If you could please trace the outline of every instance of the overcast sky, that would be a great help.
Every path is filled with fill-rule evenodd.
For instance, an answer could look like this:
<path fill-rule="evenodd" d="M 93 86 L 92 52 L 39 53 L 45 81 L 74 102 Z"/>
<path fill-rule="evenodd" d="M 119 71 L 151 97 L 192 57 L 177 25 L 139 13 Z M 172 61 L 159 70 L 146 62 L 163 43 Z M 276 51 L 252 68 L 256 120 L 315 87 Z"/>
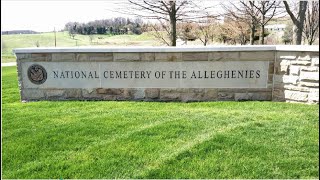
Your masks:
<path fill-rule="evenodd" d="M 123 16 L 125 15 L 109 11 L 110 9 L 117 8 L 117 1 L 111 0 L 88 1 L 64 0 L 57 0 L 53 1 L 47 0 L 1 0 L 1 25 L 2 31 L 11 30 L 33 30 L 42 32 L 47 31 L 53 31 L 54 27 L 58 30 L 63 28 L 66 23 L 70 21 L 85 22 L 101 19 L 106 19 L 114 17 Z"/>
<path fill-rule="evenodd" d="M 119 9 L 119 1 L 125 1 L 123 0 L 55 0 L 1 0 L 1 25 L 2 31 L 13 30 L 32 30 L 42 32 L 53 31 L 55 27 L 57 31 L 58 30 L 63 29 L 65 24 L 70 21 L 85 22 L 102 19 L 107 19 L 121 16 L 126 18 L 127 15 L 114 12 L 109 9 Z M 203 0 L 203 2 L 208 3 L 212 3 L 212 0 Z"/>

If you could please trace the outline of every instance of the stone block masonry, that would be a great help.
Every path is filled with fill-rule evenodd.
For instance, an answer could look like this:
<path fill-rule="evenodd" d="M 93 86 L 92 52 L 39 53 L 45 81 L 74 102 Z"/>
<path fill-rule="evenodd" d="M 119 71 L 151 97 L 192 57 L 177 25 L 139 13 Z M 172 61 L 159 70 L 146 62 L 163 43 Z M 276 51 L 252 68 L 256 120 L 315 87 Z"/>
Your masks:
<path fill-rule="evenodd" d="M 223 46 L 219 47 L 136 47 L 114 48 L 93 48 L 88 47 L 80 48 L 22 48 L 14 50 L 17 58 L 17 67 L 21 101 L 56 100 L 117 100 L 122 101 L 126 100 L 147 101 L 180 101 L 184 102 L 207 101 L 277 101 L 308 103 L 319 103 L 319 53 L 318 46 Z"/>
<path fill-rule="evenodd" d="M 275 64 L 275 70 L 273 92 L 273 100 L 276 101 L 299 102 L 304 103 L 319 103 L 319 51 L 317 50 L 303 51 L 302 47 L 300 51 L 279 51 L 276 53 Z"/>

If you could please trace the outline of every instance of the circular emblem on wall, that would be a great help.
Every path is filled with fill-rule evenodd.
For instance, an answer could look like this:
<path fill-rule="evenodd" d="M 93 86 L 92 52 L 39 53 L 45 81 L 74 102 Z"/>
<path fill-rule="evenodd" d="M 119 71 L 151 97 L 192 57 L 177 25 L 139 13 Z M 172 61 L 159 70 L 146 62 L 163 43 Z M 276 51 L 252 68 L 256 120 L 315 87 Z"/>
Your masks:
<path fill-rule="evenodd" d="M 41 84 L 42 84 L 46 81 L 47 77 L 47 73 L 45 69 L 41 65 L 35 64 L 31 65 L 28 69 L 27 74 L 28 72 L 28 77 L 31 82 L 38 85 Z"/>

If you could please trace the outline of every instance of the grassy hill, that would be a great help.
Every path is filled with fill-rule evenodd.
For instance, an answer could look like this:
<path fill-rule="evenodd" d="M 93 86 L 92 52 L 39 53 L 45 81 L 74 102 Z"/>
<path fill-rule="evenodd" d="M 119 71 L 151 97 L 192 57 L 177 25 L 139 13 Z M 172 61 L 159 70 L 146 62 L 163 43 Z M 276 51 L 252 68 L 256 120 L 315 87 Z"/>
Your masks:
<path fill-rule="evenodd" d="M 69 36 L 68 32 L 57 32 L 56 35 L 57 47 L 87 46 L 153 46 L 160 45 L 158 41 L 153 37 L 151 33 L 144 33 L 140 35 L 90 35 L 76 35 L 74 39 Z M 55 47 L 55 41 L 54 34 L 52 31 L 51 33 L 31 34 L 2 35 L 2 62 L 14 62 L 15 60 L 14 54 L 12 53 L 12 49 L 16 48 L 35 47 L 39 46 L 40 47 Z"/>
<path fill-rule="evenodd" d="M 16 67 L 3 67 L 2 88 L 2 178 L 9 179 L 146 179 L 248 179 L 319 179 L 319 105 L 313 105 L 267 102 L 211 102 L 189 103 L 133 102 L 98 101 L 47 101 L 20 103 Z"/>

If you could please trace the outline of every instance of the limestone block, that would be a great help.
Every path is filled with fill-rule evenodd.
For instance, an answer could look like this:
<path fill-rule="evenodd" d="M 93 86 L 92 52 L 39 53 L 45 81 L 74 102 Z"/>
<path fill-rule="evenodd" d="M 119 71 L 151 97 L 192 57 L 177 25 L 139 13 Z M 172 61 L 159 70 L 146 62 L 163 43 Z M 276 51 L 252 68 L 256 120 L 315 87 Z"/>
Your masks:
<path fill-rule="evenodd" d="M 187 88 L 189 89 L 181 88 L 177 88 L 182 90 L 179 91 L 185 92 L 186 89 L 188 93 L 205 93 L 205 89 L 203 88 Z"/>
<path fill-rule="evenodd" d="M 314 88 L 319 87 L 319 82 L 306 82 L 302 81 L 298 84 L 303 87 L 310 87 Z"/>
<path fill-rule="evenodd" d="M 160 99 L 163 100 L 176 101 L 181 99 L 181 95 L 184 93 L 188 93 L 188 89 L 178 88 L 162 88 L 164 89 L 160 89 Z"/>
<path fill-rule="evenodd" d="M 148 88 L 146 89 L 145 90 L 145 98 L 150 99 L 155 99 L 159 98 L 160 93 L 160 89 L 156 88 Z"/>
<path fill-rule="evenodd" d="M 272 99 L 272 91 L 268 91 L 270 92 L 264 92 L 254 93 L 252 97 L 252 100 L 265 101 L 271 101 Z"/>
<path fill-rule="evenodd" d="M 239 60 L 240 52 L 209 52 L 208 55 L 208 60 L 211 61 L 218 61 L 223 60 L 224 62 L 224 60 L 228 61 L 233 60 Z"/>
<path fill-rule="evenodd" d="M 239 93 L 243 93 L 247 92 L 248 89 L 244 88 L 236 88 L 238 89 L 230 88 L 221 88 L 217 89 L 219 91 L 217 92 L 226 93 L 233 93 L 238 92 Z"/>
<path fill-rule="evenodd" d="M 274 75 L 274 82 L 277 84 L 286 83 L 293 84 L 297 84 L 298 80 L 299 80 L 299 76 L 285 75 Z"/>
<path fill-rule="evenodd" d="M 64 96 L 67 98 L 80 98 L 82 97 L 82 93 L 81 89 L 66 89 L 64 93 Z"/>
<path fill-rule="evenodd" d="M 139 61 L 140 59 L 140 54 L 138 53 L 113 53 L 113 60 L 116 61 Z"/>
<path fill-rule="evenodd" d="M 319 81 L 319 72 L 311 72 L 301 71 L 300 80 L 306 80 L 315 81 Z"/>
<path fill-rule="evenodd" d="M 275 61 L 274 67 L 275 65 L 275 74 L 288 74 L 289 64 L 290 66 L 290 60 L 281 60 L 276 62 Z"/>
<path fill-rule="evenodd" d="M 52 57 L 51 54 L 47 53 L 32 53 L 31 56 L 31 60 L 34 61 L 51 61 Z"/>
<path fill-rule="evenodd" d="M 63 61 L 76 61 L 76 54 L 74 53 L 52 53 L 52 61 L 58 62 Z"/>
<path fill-rule="evenodd" d="M 308 66 L 306 65 L 311 65 L 311 61 L 304 61 L 300 60 L 302 61 L 298 60 L 300 61 L 291 61 L 291 65 L 303 65 Z"/>
<path fill-rule="evenodd" d="M 82 97 L 86 98 L 87 99 L 98 99 L 96 100 L 100 99 L 103 99 L 104 94 L 99 94 L 95 91 L 91 89 L 82 89 Z"/>
<path fill-rule="evenodd" d="M 89 53 L 88 55 L 89 61 L 94 61 L 98 62 L 111 61 L 113 60 L 113 53 Z"/>
<path fill-rule="evenodd" d="M 76 60 L 81 62 L 82 61 L 89 61 L 89 57 L 88 53 L 77 53 L 76 56 Z"/>
<path fill-rule="evenodd" d="M 133 98 L 134 90 L 136 89 L 129 88 L 125 88 L 124 87 L 123 92 L 121 95 L 117 95 L 116 99 L 119 100 L 132 100 Z"/>
<path fill-rule="evenodd" d="M 96 91 L 97 94 L 101 94 L 114 95 L 118 95 L 122 94 L 124 90 L 119 88 L 97 88 Z"/>
<path fill-rule="evenodd" d="M 172 53 L 155 53 L 155 61 L 182 61 L 182 53 L 177 53 L 179 52 L 175 53 L 176 52 Z"/>
<path fill-rule="evenodd" d="M 283 83 L 286 83 L 297 84 L 298 80 L 299 80 L 299 76 L 285 75 L 283 77 Z"/>
<path fill-rule="evenodd" d="M 20 54 L 16 54 L 17 61 L 18 60 L 32 59 L 31 58 L 31 54 L 19 53 Z"/>
<path fill-rule="evenodd" d="M 273 91 L 273 93 L 272 100 L 275 101 L 285 101 L 285 94 L 283 89 L 279 89 L 275 88 Z"/>
<path fill-rule="evenodd" d="M 190 52 L 186 52 L 182 53 L 182 59 L 185 61 L 208 61 L 208 53 L 206 52 L 201 52 L 197 53 L 199 52 L 193 53 L 195 52 L 191 53 L 192 52 L 188 53 Z"/>
<path fill-rule="evenodd" d="M 295 60 L 296 58 L 296 56 L 281 56 L 278 58 L 282 59 L 291 60 Z"/>
<path fill-rule="evenodd" d="M 167 53 L 167 61 L 182 61 L 182 53 Z"/>
<path fill-rule="evenodd" d="M 312 61 L 312 65 L 315 66 L 319 66 L 319 57 L 313 57 L 311 61 Z"/>
<path fill-rule="evenodd" d="M 275 66 L 274 62 L 269 62 L 269 67 L 268 72 L 269 74 L 273 74 L 274 72 L 274 67 L 275 69 L 274 65 Z"/>
<path fill-rule="evenodd" d="M 314 102 L 319 103 L 319 89 L 311 89 L 308 96 L 309 98 L 309 102 L 312 102 L 310 103 Z"/>
<path fill-rule="evenodd" d="M 286 99 L 298 101 L 308 101 L 308 93 L 304 92 L 294 91 L 289 90 L 285 90 L 284 92 L 285 96 Z"/>
<path fill-rule="evenodd" d="M 189 89 L 187 88 L 161 88 L 161 92 L 164 93 L 188 93 L 189 91 Z"/>
<path fill-rule="evenodd" d="M 311 59 L 310 55 L 306 54 L 301 54 L 300 57 L 299 55 L 297 59 L 299 60 L 306 61 L 310 61 Z"/>
<path fill-rule="evenodd" d="M 273 85 L 274 88 L 279 89 L 284 89 L 284 85 L 286 84 L 278 82 L 277 82 L 276 81 Z"/>
<path fill-rule="evenodd" d="M 216 89 L 205 89 L 204 98 L 204 100 L 209 101 L 217 100 L 218 96 L 218 90 Z"/>
<path fill-rule="evenodd" d="M 309 88 L 308 87 L 304 87 L 292 85 L 284 85 L 283 88 L 288 90 L 297 91 L 305 92 L 309 92 Z"/>
<path fill-rule="evenodd" d="M 236 101 L 251 100 L 253 95 L 253 93 L 235 93 L 234 98 Z"/>
<path fill-rule="evenodd" d="M 255 93 L 235 93 L 235 98 L 233 98 L 237 101 L 254 100 L 259 100 L 257 101 L 266 100 L 271 100 L 272 95 L 271 92 L 259 92 Z"/>
<path fill-rule="evenodd" d="M 291 52 L 277 52 L 277 57 L 279 57 L 279 59 L 294 60 L 297 58 L 297 55 Z"/>
<path fill-rule="evenodd" d="M 117 100 L 117 96 L 113 95 L 105 95 L 101 98 L 104 100 L 111 101 Z"/>
<path fill-rule="evenodd" d="M 276 54 L 277 59 L 284 59 L 293 60 L 297 58 L 298 55 L 299 57 L 299 52 L 287 51 L 277 51 Z"/>
<path fill-rule="evenodd" d="M 243 51 L 245 52 L 240 52 L 240 60 L 248 60 L 265 61 L 270 61 L 274 59 L 274 55 L 275 56 L 273 51 L 267 51 L 251 52 L 247 52 Z"/>
<path fill-rule="evenodd" d="M 62 97 L 64 93 L 64 90 L 54 89 L 49 89 L 45 91 L 46 95 L 46 97 L 50 98 L 51 97 Z"/>
<path fill-rule="evenodd" d="M 142 61 L 154 61 L 155 59 L 155 53 L 140 53 L 141 62 Z"/>
<path fill-rule="evenodd" d="M 145 89 L 144 88 L 140 88 L 138 89 L 134 89 L 133 92 L 133 97 L 135 100 L 139 100 L 144 99 L 145 95 Z"/>
<path fill-rule="evenodd" d="M 103 88 L 97 88 L 96 90 L 98 94 L 107 94 L 107 89 Z"/>
<path fill-rule="evenodd" d="M 300 66 L 290 66 L 289 71 L 291 75 L 299 75 L 300 70 Z"/>
<path fill-rule="evenodd" d="M 181 94 L 179 93 L 171 93 L 161 92 L 161 89 L 160 91 L 160 100 L 171 101 L 176 101 L 180 99 Z"/>
<path fill-rule="evenodd" d="M 45 91 L 41 89 L 23 89 L 21 92 L 22 100 L 33 100 L 44 99 L 45 97 Z"/>
<path fill-rule="evenodd" d="M 319 67 L 314 67 L 316 66 L 311 67 L 313 66 L 309 67 L 302 66 L 301 69 L 301 71 L 305 71 L 314 72 L 319 72 Z"/>
<path fill-rule="evenodd" d="M 231 100 L 229 101 L 234 100 L 234 93 L 230 92 L 218 92 L 218 100 L 224 101 L 224 100 L 226 101 Z"/>
<path fill-rule="evenodd" d="M 187 93 L 182 93 L 181 96 L 181 101 L 185 102 L 189 102 L 202 101 L 204 96 L 204 93 L 194 93 L 191 92 Z"/>
<path fill-rule="evenodd" d="M 281 66 L 279 61 L 276 61 L 274 64 L 274 74 L 279 74 L 277 75 L 281 74 L 285 74 L 282 72 L 281 71 Z"/>
<path fill-rule="evenodd" d="M 286 74 L 288 74 L 289 70 L 289 66 L 287 64 L 286 66 L 282 65 L 280 68 L 280 72 Z"/>
<path fill-rule="evenodd" d="M 266 82 L 272 84 L 273 82 L 273 74 L 269 74 L 268 77 L 268 82 Z"/>
<path fill-rule="evenodd" d="M 278 61 L 280 62 L 280 66 L 286 66 L 290 65 L 290 62 L 292 61 L 288 60 L 285 59 L 283 60 Z"/>

